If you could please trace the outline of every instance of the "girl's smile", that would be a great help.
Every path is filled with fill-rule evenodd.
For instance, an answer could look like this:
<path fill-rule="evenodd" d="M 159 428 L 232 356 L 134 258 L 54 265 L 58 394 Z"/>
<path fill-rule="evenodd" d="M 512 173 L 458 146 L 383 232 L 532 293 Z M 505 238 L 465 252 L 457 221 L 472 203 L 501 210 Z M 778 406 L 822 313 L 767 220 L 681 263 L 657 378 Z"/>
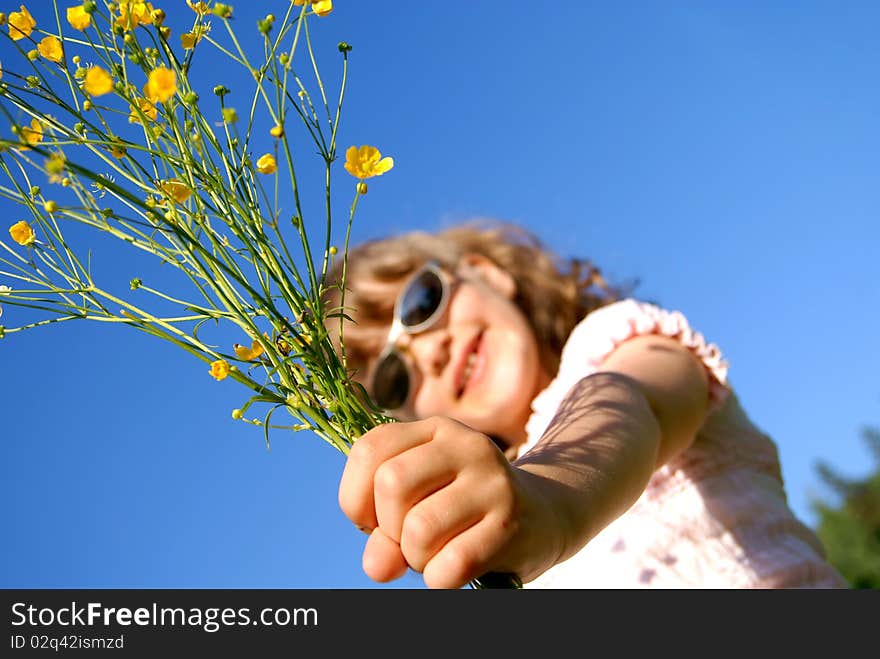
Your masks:
<path fill-rule="evenodd" d="M 470 254 L 463 257 L 455 274 L 456 285 L 452 286 L 443 313 L 423 331 L 403 334 L 395 338 L 394 346 L 402 355 L 409 373 L 410 387 L 407 402 L 395 413 L 401 420 L 448 415 L 482 432 L 502 439 L 507 446 L 516 446 L 525 440 L 525 425 L 531 412 L 531 401 L 551 380 L 542 367 L 537 341 L 526 318 L 513 301 L 515 285 L 511 276 L 483 256 Z M 375 357 L 370 368 L 375 369 Z"/>

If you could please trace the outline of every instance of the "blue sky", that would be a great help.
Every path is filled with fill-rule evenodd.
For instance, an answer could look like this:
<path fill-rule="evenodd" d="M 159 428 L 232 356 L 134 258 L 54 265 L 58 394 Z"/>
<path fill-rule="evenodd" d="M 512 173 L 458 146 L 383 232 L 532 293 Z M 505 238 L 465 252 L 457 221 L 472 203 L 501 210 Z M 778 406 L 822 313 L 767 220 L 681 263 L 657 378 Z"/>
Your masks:
<path fill-rule="evenodd" d="M 534 2 L 379 3 L 339 0 L 332 15 L 312 24 L 319 59 L 331 88 L 338 78 L 338 40 L 353 44 L 340 145 L 371 143 L 396 160 L 393 172 L 373 181 L 354 222 L 355 241 L 416 228 L 436 229 L 476 215 L 511 220 L 531 229 L 562 256 L 590 257 L 614 281 L 640 280 L 636 294 L 680 311 L 729 359 L 731 381 L 751 418 L 777 442 L 792 508 L 811 524 L 810 497 L 826 493 L 813 468 L 819 459 L 857 477 L 872 467 L 858 428 L 880 422 L 880 352 L 876 351 L 880 266 L 880 50 L 877 3 L 785 2 L 556 2 L 546 11 Z M 2 585 L 32 587 L 374 587 L 359 568 L 364 537 L 349 525 L 335 502 L 343 456 L 309 433 L 276 433 L 267 452 L 260 430 L 233 422 L 229 413 L 247 397 L 234 382 L 214 383 L 202 363 L 164 343 L 124 328 L 74 322 L 8 337 L 0 343 Z M 96 244 L 93 262 L 97 274 L 125 283 L 149 264 L 104 242 Z M 235 6 L 237 30 L 252 33 L 259 13 L 282 13 L 287 1 Z M 352 181 L 337 162 L 334 204 L 340 226 L 346 215 Z M 222 59 L 211 55 L 204 63 L 205 85 L 238 82 Z M 303 142 L 304 186 L 315 174 L 313 206 L 320 202 L 319 160 Z M 164 6 L 176 31 L 186 5 Z M 7 42 L 0 47 L 4 72 L 15 66 Z M 420 577 L 410 574 L 391 587 L 422 587 Z M 3 216 L 15 221 L 19 207 L 2 200 Z M 48 16 L 48 3 L 33 3 L 31 13 Z M 2 322 L 14 325 L 16 309 L 6 306 Z"/>

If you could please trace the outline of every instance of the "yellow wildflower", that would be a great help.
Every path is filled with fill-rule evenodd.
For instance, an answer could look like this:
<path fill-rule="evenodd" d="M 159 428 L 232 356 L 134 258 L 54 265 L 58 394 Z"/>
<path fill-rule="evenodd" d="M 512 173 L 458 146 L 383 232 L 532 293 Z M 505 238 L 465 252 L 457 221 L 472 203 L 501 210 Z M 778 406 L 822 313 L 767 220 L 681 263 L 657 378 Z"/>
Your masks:
<path fill-rule="evenodd" d="M 327 15 L 332 12 L 333 8 L 332 0 L 320 0 L 312 3 L 312 8 L 316 15 L 323 17 Z"/>
<path fill-rule="evenodd" d="M 275 125 L 269 131 L 272 136 L 276 138 L 281 138 L 284 134 L 284 128 L 280 125 Z"/>
<path fill-rule="evenodd" d="M 346 161 L 344 164 L 345 169 L 353 176 L 360 179 L 364 179 L 381 175 L 388 171 L 393 167 L 394 163 L 391 157 L 382 158 L 380 152 L 374 147 L 367 145 L 363 145 L 359 147 L 350 146 L 346 152 Z"/>
<path fill-rule="evenodd" d="M 153 21 L 152 13 L 154 8 L 150 2 L 139 2 L 135 0 L 122 0 L 119 5 L 120 16 L 116 20 L 115 25 L 121 27 L 125 30 L 131 30 L 136 28 L 140 25 L 151 25 Z"/>
<path fill-rule="evenodd" d="M 274 174 L 277 170 L 277 165 L 275 157 L 272 154 L 266 153 L 257 160 L 256 167 L 258 172 L 262 174 Z"/>
<path fill-rule="evenodd" d="M 137 99 L 137 107 L 133 106 L 129 116 L 129 123 L 141 123 L 141 113 L 149 119 L 154 121 L 157 119 L 158 111 L 156 105 L 147 99 Z M 138 111 L 140 108 L 140 114 Z"/>
<path fill-rule="evenodd" d="M 263 354 L 264 349 L 262 345 L 258 340 L 254 340 L 250 348 L 236 343 L 232 346 L 237 357 L 243 361 L 251 361 Z M 268 341 L 269 340 L 268 336 L 264 335 Z"/>
<path fill-rule="evenodd" d="M 44 136 L 42 123 L 37 119 L 32 119 L 30 126 L 25 126 L 21 128 L 20 135 L 20 139 L 28 146 L 33 146 L 41 142 Z"/>
<path fill-rule="evenodd" d="M 205 15 L 209 14 L 211 10 L 208 3 L 203 1 L 193 2 L 191 0 L 187 0 L 187 4 L 193 11 L 199 15 Z"/>
<path fill-rule="evenodd" d="M 189 33 L 185 33 L 181 35 L 181 44 L 183 49 L 186 50 L 193 49 L 196 44 L 201 40 L 201 34 Z"/>
<path fill-rule="evenodd" d="M 182 204 L 188 200 L 192 193 L 192 190 L 184 183 L 176 179 L 172 179 L 162 182 L 160 187 L 164 193 L 178 203 Z"/>
<path fill-rule="evenodd" d="M 177 90 L 176 81 L 176 74 L 173 70 L 160 66 L 149 73 L 147 84 L 144 91 L 146 96 L 154 102 L 165 102 L 175 94 Z"/>
<path fill-rule="evenodd" d="M 118 143 L 114 143 L 110 145 L 109 150 L 110 153 L 114 158 L 121 159 L 126 156 L 126 148 L 122 144 Z"/>
<path fill-rule="evenodd" d="M 91 15 L 85 11 L 84 5 L 77 6 L 66 8 L 66 18 L 71 27 L 79 31 L 85 31 L 91 24 Z"/>
<path fill-rule="evenodd" d="M 47 36 L 40 41 L 37 47 L 40 55 L 44 58 L 57 63 L 63 59 L 63 50 L 61 42 L 56 36 Z"/>
<path fill-rule="evenodd" d="M 332 12 L 333 7 L 332 0 L 293 0 L 293 4 L 296 6 L 310 5 L 315 14 L 319 16 L 325 16 Z"/>
<path fill-rule="evenodd" d="M 92 66 L 86 71 L 83 88 L 86 92 L 92 96 L 100 96 L 109 93 L 113 90 L 113 80 L 110 74 L 106 70 L 99 66 Z"/>
<path fill-rule="evenodd" d="M 50 183 L 60 183 L 63 179 L 62 175 L 66 165 L 66 159 L 62 152 L 54 152 L 45 160 L 45 168 Z"/>
<path fill-rule="evenodd" d="M 20 5 L 21 12 L 10 12 L 8 19 L 10 37 L 15 41 L 28 37 L 36 26 L 36 22 L 28 11 L 24 5 Z"/>
<path fill-rule="evenodd" d="M 218 381 L 225 379 L 229 375 L 230 369 L 230 365 L 226 361 L 221 359 L 221 360 L 212 361 L 209 373 L 213 377 Z"/>
<path fill-rule="evenodd" d="M 25 246 L 31 246 L 36 240 L 35 234 L 31 226 L 25 221 L 23 220 L 16 223 L 9 228 L 10 235 L 13 240 L 20 245 Z"/>

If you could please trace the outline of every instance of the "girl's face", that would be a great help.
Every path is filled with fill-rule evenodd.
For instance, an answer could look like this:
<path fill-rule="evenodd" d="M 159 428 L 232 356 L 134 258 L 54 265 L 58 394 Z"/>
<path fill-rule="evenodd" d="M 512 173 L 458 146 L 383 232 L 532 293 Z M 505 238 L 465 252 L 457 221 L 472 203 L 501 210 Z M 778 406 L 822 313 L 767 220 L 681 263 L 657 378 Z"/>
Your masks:
<path fill-rule="evenodd" d="M 502 448 L 509 451 L 526 440 L 525 426 L 531 411 L 530 402 L 551 380 L 541 364 L 539 345 L 524 315 L 514 302 L 515 284 L 512 276 L 481 255 L 466 255 L 455 274 L 447 307 L 433 324 L 422 332 L 402 335 L 394 341 L 409 370 L 411 386 L 407 403 L 394 413 L 402 420 L 439 415 L 451 417 L 479 431 L 501 440 Z M 373 355 L 369 367 L 371 374 L 378 355 Z"/>

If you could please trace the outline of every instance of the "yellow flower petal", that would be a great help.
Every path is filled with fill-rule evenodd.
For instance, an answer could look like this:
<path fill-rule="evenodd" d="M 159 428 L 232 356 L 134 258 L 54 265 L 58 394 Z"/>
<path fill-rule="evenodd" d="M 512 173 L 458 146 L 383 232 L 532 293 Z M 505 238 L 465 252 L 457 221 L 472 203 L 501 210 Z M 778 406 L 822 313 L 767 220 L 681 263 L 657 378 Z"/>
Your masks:
<path fill-rule="evenodd" d="M 251 361 L 263 354 L 264 349 L 262 345 L 258 340 L 254 340 L 250 348 L 238 344 L 234 344 L 233 347 L 236 356 L 243 361 Z"/>
<path fill-rule="evenodd" d="M 195 12 L 199 15 L 207 15 L 211 11 L 208 3 L 201 1 L 195 3 L 190 0 L 187 0 L 187 5 Z"/>
<path fill-rule="evenodd" d="M 177 90 L 176 81 L 176 74 L 173 70 L 160 66 L 149 73 L 147 84 L 145 88 L 145 95 L 155 102 L 165 102 L 175 94 Z"/>
<path fill-rule="evenodd" d="M 200 35 L 196 35 L 195 33 L 185 33 L 181 35 L 181 45 L 184 50 L 193 49 L 200 39 Z"/>
<path fill-rule="evenodd" d="M 43 127 L 40 121 L 36 119 L 32 119 L 30 126 L 21 127 L 20 138 L 27 146 L 33 146 L 41 142 L 43 138 Z"/>
<path fill-rule="evenodd" d="M 262 174 L 274 174 L 277 170 L 277 165 L 275 157 L 271 154 L 267 153 L 262 156 L 257 160 L 256 167 L 257 171 Z"/>
<path fill-rule="evenodd" d="M 221 359 L 221 360 L 212 361 L 209 373 L 213 377 L 218 381 L 225 379 L 229 375 L 230 369 L 230 365 L 226 361 Z"/>
<path fill-rule="evenodd" d="M 87 70 L 83 85 L 83 89 L 92 96 L 98 96 L 110 93 L 113 89 L 113 79 L 106 70 L 99 66 L 92 66 Z"/>
<path fill-rule="evenodd" d="M 20 5 L 21 12 L 12 12 L 8 15 L 7 19 L 9 26 L 9 33 L 12 40 L 16 41 L 28 37 L 36 26 L 36 22 L 28 11 L 24 5 Z"/>
<path fill-rule="evenodd" d="M 192 190 L 184 183 L 175 179 L 171 179 L 161 183 L 161 190 L 178 203 L 182 204 L 188 200 L 192 194 Z"/>
<path fill-rule="evenodd" d="M 31 246 L 35 241 L 35 234 L 31 226 L 25 221 L 23 220 L 16 223 L 9 228 L 10 235 L 13 240 L 20 245 L 25 246 Z"/>
<path fill-rule="evenodd" d="M 147 99 L 138 99 L 137 104 L 137 108 L 133 106 L 129 116 L 129 123 L 141 123 L 141 112 L 149 119 L 154 121 L 157 119 L 158 111 L 157 106 Z M 138 111 L 140 108 L 140 114 Z"/>
<path fill-rule="evenodd" d="M 61 42 L 56 36 L 48 36 L 39 41 L 37 48 L 41 56 L 44 58 L 57 63 L 63 59 L 63 50 Z"/>
<path fill-rule="evenodd" d="M 374 147 L 367 145 L 363 145 L 359 147 L 351 146 L 346 152 L 346 161 L 343 166 L 351 175 L 359 179 L 364 179 L 381 175 L 393 168 L 394 163 L 392 158 L 388 157 L 382 158 L 380 152 Z"/>
<path fill-rule="evenodd" d="M 323 17 L 327 15 L 332 12 L 333 8 L 332 0 L 320 0 L 312 3 L 312 8 L 316 15 Z"/>
<path fill-rule="evenodd" d="M 70 7 L 66 9 L 66 18 L 71 27 L 79 31 L 85 31 L 91 24 L 91 15 L 85 11 L 84 6 L 80 5 L 81 6 Z"/>

